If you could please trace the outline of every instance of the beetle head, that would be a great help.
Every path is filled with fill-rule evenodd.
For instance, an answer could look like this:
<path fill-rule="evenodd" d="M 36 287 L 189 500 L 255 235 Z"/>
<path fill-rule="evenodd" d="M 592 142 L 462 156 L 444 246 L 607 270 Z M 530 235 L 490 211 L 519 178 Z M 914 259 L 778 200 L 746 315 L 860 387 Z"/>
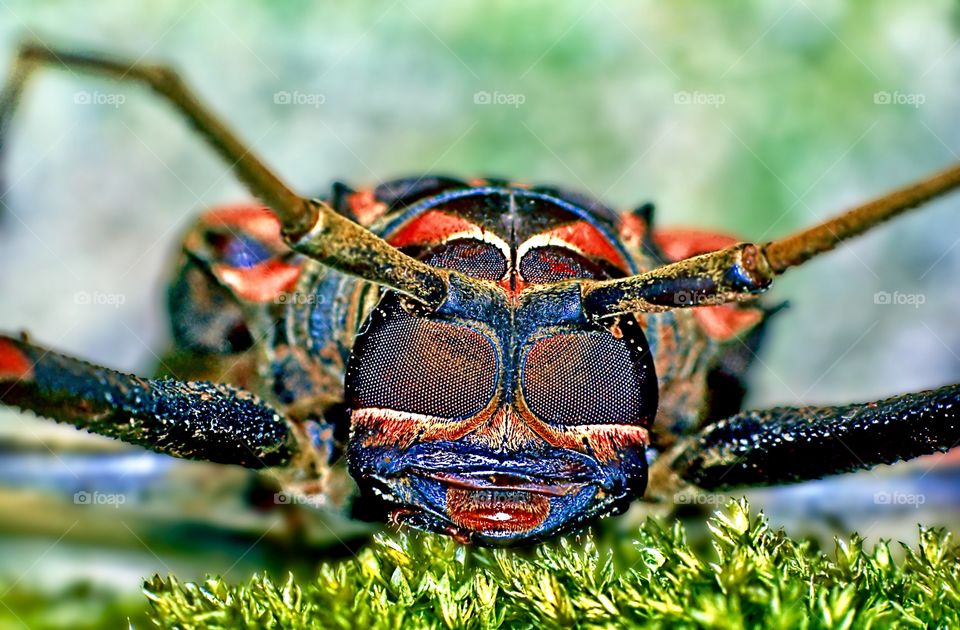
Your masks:
<path fill-rule="evenodd" d="M 484 544 L 506 544 L 536 540 L 582 525 L 604 515 L 622 510 L 645 489 L 647 429 L 657 409 L 657 383 L 650 352 L 639 324 L 632 316 L 599 323 L 584 318 L 578 286 L 530 288 L 513 301 L 497 285 L 452 279 L 448 300 L 436 312 L 422 312 L 396 294 L 388 292 L 366 322 L 353 347 L 346 376 L 347 400 L 351 410 L 351 436 L 347 455 L 351 473 L 361 488 L 361 502 L 380 496 L 392 520 Z"/>

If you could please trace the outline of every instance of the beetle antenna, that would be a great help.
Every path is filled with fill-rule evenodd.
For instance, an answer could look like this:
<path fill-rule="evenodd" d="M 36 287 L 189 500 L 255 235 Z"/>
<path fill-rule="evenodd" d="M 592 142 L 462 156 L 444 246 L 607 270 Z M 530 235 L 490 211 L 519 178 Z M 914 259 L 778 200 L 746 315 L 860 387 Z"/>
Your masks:
<path fill-rule="evenodd" d="M 851 209 L 827 221 L 784 238 L 764 245 L 740 243 L 727 248 L 674 262 L 628 278 L 599 281 L 582 281 L 585 309 L 593 318 L 605 317 L 632 312 L 656 312 L 677 308 L 718 305 L 730 302 L 746 301 L 767 290 L 776 276 L 820 254 L 831 250 L 844 241 L 859 235 L 871 228 L 960 187 L 960 164 L 952 167 Z"/>
<path fill-rule="evenodd" d="M 198 99 L 174 70 L 167 66 L 71 52 L 34 43 L 20 46 L 10 77 L 0 94 L 0 148 L 4 145 L 12 117 L 21 98 L 25 84 L 36 69 L 47 66 L 106 77 L 120 82 L 144 84 L 168 103 L 219 156 L 251 193 L 263 201 L 280 220 L 285 241 L 291 248 L 332 268 L 392 288 L 421 302 L 430 310 L 445 300 L 450 272 L 436 269 L 405 254 L 360 225 L 337 213 L 325 203 L 299 196 L 284 182 L 215 114 Z"/>
<path fill-rule="evenodd" d="M 765 248 L 766 257 L 773 271 L 778 274 L 791 267 L 799 265 L 817 255 L 831 250 L 844 240 L 857 236 L 871 228 L 960 187 L 960 165 L 956 165 L 927 178 L 903 187 L 888 194 L 856 207 L 830 220 L 769 244 Z"/>

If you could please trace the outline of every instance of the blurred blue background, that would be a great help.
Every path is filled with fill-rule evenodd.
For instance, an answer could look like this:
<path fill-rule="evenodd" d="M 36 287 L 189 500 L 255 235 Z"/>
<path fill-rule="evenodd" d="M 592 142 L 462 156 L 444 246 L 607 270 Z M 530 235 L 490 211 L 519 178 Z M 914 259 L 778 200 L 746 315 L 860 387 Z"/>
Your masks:
<path fill-rule="evenodd" d="M 0 71 L 7 68 L 19 41 L 28 40 L 174 63 L 191 86 L 300 191 L 323 192 L 337 179 L 359 186 L 426 171 L 462 176 L 495 175 L 580 189 L 624 210 L 654 200 L 660 225 L 709 227 L 759 241 L 786 234 L 960 159 L 960 4 L 949 1 L 845 3 L 811 0 L 766 2 L 425 2 L 417 0 L 343 3 L 119 2 L 0 0 Z M 149 373 L 170 341 L 163 309 L 164 280 L 178 240 L 199 208 L 245 198 L 245 192 L 179 120 L 145 90 L 50 70 L 31 83 L 8 144 L 1 192 L 8 211 L 0 223 L 0 330 L 28 329 L 39 342 L 126 371 Z M 783 277 L 768 298 L 791 306 L 778 315 L 751 379 L 750 406 L 868 400 L 960 381 L 960 291 L 960 196 L 932 204 Z M 135 592 L 141 576 L 171 570 L 193 579 L 208 571 L 248 573 L 277 555 L 256 538 L 283 545 L 284 516 L 244 512 L 245 474 L 133 456 L 123 478 L 159 488 L 122 506 L 76 506 L 69 497 L 87 487 L 76 472 L 84 463 L 51 454 L 113 447 L 91 436 L 2 410 L 0 436 L 10 450 L 0 472 L 8 488 L 0 493 L 0 575 L 18 588 L 90 578 L 99 584 Z M 873 540 L 881 536 L 910 540 L 917 522 L 960 528 L 960 491 L 947 464 L 930 461 L 752 496 L 795 535 L 857 529 Z M 876 492 L 923 494 L 923 503 L 878 504 Z M 204 545 L 202 536 L 226 530 L 237 537 L 236 547 Z M 27 470 L 50 477 L 48 490 L 24 487 Z M 913 295 L 912 304 L 878 304 L 879 292 Z M 183 553 L 182 541 L 199 542 L 210 554 Z M 348 539 L 333 523 L 324 540 Z M 82 297 L 116 295 L 111 304 Z M 192 527 L 175 529 L 185 514 Z"/>

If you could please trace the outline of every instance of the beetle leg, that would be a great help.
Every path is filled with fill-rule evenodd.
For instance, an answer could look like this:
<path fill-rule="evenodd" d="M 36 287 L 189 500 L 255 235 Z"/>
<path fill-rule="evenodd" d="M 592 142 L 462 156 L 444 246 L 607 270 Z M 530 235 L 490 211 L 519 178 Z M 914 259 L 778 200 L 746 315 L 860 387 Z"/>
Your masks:
<path fill-rule="evenodd" d="M 960 164 L 952 167 L 854 208 L 825 222 L 774 242 L 764 244 L 740 243 L 719 250 L 671 263 L 631 277 L 600 281 L 579 281 L 583 289 L 585 310 L 593 317 L 607 317 L 632 312 L 655 312 L 678 308 L 719 305 L 724 303 L 748 300 L 768 289 L 774 278 L 791 267 L 799 265 L 817 255 L 831 250 L 843 241 L 861 234 L 871 228 L 960 187 Z"/>
<path fill-rule="evenodd" d="M 97 366 L 6 336 L 0 336 L 0 402 L 97 433 L 178 457 L 239 465 L 254 469 L 287 464 L 296 452 L 294 435 L 281 415 L 269 405 L 252 394 L 226 385 L 170 379 L 143 379 Z"/>
<path fill-rule="evenodd" d="M 668 451 L 658 463 L 683 480 L 708 490 L 747 485 L 769 485 L 810 480 L 837 473 L 849 472 L 947 450 L 960 444 L 960 388 L 959 384 L 922 392 L 901 395 L 876 402 L 835 406 L 784 407 L 743 412 L 711 425 Z"/>
<path fill-rule="evenodd" d="M 400 291 L 431 307 L 439 305 L 446 298 L 446 278 L 450 272 L 438 270 L 403 253 L 358 224 L 339 214 L 322 201 L 301 197 L 290 189 L 266 164 L 193 94 L 174 70 L 164 65 L 118 60 L 102 56 L 74 53 L 37 44 L 27 44 L 20 48 L 9 79 L 0 97 L 0 147 L 2 147 L 13 115 L 27 80 L 35 69 L 47 65 L 107 77 L 118 81 L 144 84 L 172 105 L 175 109 L 225 162 L 250 192 L 262 200 L 276 215 L 282 226 L 284 238 L 292 248 L 333 268 Z"/>

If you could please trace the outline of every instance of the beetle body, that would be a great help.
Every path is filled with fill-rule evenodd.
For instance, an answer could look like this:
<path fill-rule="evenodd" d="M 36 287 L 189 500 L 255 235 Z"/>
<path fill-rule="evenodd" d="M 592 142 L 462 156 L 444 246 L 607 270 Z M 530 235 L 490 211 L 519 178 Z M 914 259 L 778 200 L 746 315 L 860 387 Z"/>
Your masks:
<path fill-rule="evenodd" d="M 682 231 L 652 239 L 649 207 L 621 216 L 594 200 L 554 189 L 522 186 L 498 181 L 426 177 L 396 181 L 362 192 L 337 185 L 328 203 L 408 254 L 437 267 L 453 269 L 485 282 L 482 291 L 455 283 L 443 306 L 431 314 L 419 313 L 415 302 L 297 256 L 282 244 L 278 223 L 267 210 L 252 206 L 211 210 L 188 236 L 170 296 L 171 316 L 180 349 L 202 354 L 255 352 L 251 371 L 234 382 L 282 404 L 315 455 L 317 477 L 290 481 L 295 491 L 316 501 L 343 504 L 349 484 L 337 455 L 345 450 L 347 469 L 359 488 L 359 504 L 380 506 L 392 520 L 488 543 L 540 538 L 622 510 L 645 490 L 648 457 L 699 425 L 707 402 L 706 376 L 732 326 L 739 331 L 759 322 L 759 308 L 734 305 L 702 307 L 717 312 L 706 318 L 691 310 L 593 320 L 585 314 L 579 289 L 545 290 L 553 283 L 576 278 L 605 279 L 632 275 L 663 263 L 668 252 L 686 258 L 699 247 L 718 247 L 724 237 Z"/>
<path fill-rule="evenodd" d="M 951 167 L 774 242 L 752 243 L 698 231 L 653 230 L 650 205 L 620 215 L 585 195 L 500 181 L 424 176 L 356 191 L 338 183 L 324 199 L 305 198 L 293 191 L 165 66 L 28 45 L 21 47 L 0 100 L 0 146 L 29 74 L 46 64 L 143 84 L 167 101 L 263 205 L 246 204 L 209 210 L 187 234 L 170 288 L 169 303 L 176 350 L 166 378 L 143 378 L 118 372 L 32 344 L 25 336 L 0 335 L 0 402 L 171 455 L 272 471 L 286 491 L 316 503 L 485 544 L 508 544 L 538 540 L 622 510 L 636 497 L 663 498 L 684 485 L 704 489 L 808 480 L 949 449 L 960 442 L 960 384 L 863 403 L 741 411 L 743 378 L 763 333 L 767 312 L 757 300 L 778 275 L 960 185 L 960 166 Z"/>

